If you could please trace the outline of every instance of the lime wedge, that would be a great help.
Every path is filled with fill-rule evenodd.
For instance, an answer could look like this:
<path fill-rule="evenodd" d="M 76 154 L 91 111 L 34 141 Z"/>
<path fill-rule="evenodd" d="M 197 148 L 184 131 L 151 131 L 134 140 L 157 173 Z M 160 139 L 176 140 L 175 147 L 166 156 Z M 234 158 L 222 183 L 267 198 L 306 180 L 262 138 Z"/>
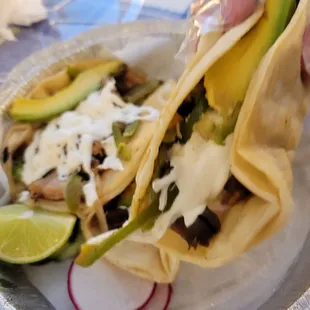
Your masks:
<path fill-rule="evenodd" d="M 38 262 L 50 256 L 62 247 L 71 235 L 76 220 L 75 216 L 69 214 L 55 213 L 35 209 L 31 209 L 21 204 L 16 204 L 0 207 L 0 260 L 17 264 L 24 264 Z"/>

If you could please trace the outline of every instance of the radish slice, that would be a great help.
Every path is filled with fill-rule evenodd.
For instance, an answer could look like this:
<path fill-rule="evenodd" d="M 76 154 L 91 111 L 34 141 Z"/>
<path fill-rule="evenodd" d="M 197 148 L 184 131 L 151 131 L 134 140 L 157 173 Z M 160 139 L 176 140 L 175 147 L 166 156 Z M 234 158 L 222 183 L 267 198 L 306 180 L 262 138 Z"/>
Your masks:
<path fill-rule="evenodd" d="M 154 282 L 153 288 L 149 296 L 145 302 L 135 310 L 144 310 L 147 305 L 148 305 L 150 301 L 153 297 L 157 288 L 157 283 Z"/>
<path fill-rule="evenodd" d="M 167 285 L 159 284 L 161 285 L 157 285 L 157 287 L 156 291 L 154 295 L 145 307 L 137 309 L 140 310 L 167 310 L 171 300 L 172 292 L 172 288 L 171 284 Z"/>
<path fill-rule="evenodd" d="M 111 310 L 128 309 L 144 309 L 154 294 L 156 288 L 156 284 L 146 280 L 142 279 L 115 267 L 104 261 L 99 261 L 88 268 L 84 268 L 72 263 L 69 270 L 67 282 L 69 296 L 73 304 L 77 310 L 99 309 L 98 307 Z"/>
<path fill-rule="evenodd" d="M 172 284 L 169 284 L 168 287 L 168 298 L 167 298 L 165 306 L 163 310 L 164 310 L 168 309 L 169 304 L 170 304 L 173 293 L 173 289 Z"/>

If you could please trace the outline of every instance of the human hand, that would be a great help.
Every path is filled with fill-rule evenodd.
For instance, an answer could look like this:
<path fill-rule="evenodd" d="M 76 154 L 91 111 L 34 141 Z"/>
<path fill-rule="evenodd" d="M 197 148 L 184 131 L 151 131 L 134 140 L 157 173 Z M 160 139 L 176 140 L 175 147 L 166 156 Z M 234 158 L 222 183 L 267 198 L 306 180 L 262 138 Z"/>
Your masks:
<path fill-rule="evenodd" d="M 242 22 L 253 13 L 257 4 L 257 0 L 221 0 L 221 14 L 224 21 L 224 24 L 230 27 L 235 26 Z"/>

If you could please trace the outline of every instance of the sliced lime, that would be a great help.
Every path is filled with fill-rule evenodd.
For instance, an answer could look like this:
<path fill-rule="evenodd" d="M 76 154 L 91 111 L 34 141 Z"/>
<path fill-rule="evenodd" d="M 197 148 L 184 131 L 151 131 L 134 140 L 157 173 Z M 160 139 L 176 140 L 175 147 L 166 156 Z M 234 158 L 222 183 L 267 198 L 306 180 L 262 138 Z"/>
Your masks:
<path fill-rule="evenodd" d="M 35 209 L 31 209 L 26 206 L 19 204 L 15 204 L 2 207 L 0 207 L 0 260 L 17 264 L 24 264 L 38 262 L 48 257 L 57 251 L 66 243 L 71 234 L 77 217 L 69 214 L 55 213 Z"/>

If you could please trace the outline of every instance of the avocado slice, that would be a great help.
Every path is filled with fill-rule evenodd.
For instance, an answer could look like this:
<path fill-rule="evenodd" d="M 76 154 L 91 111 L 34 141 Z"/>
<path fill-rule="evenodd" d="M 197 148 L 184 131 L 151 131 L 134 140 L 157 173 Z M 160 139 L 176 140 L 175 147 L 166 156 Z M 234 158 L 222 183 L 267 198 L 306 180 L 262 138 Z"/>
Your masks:
<path fill-rule="evenodd" d="M 107 76 L 115 74 L 122 68 L 123 64 L 121 61 L 113 60 L 85 71 L 79 74 L 73 82 L 67 87 L 50 97 L 42 99 L 36 99 L 20 98 L 13 102 L 10 112 L 12 118 L 18 121 L 24 121 L 35 122 L 48 120 L 66 111 L 74 108 L 92 92 L 100 88 L 102 82 Z"/>
<path fill-rule="evenodd" d="M 296 8 L 296 0 L 267 0 L 265 7 L 265 12 L 258 22 L 232 49 L 215 63 L 205 74 L 204 83 L 206 91 L 206 95 L 209 105 L 221 115 L 226 116 L 232 114 L 236 105 L 243 102 L 244 98 L 252 77 L 260 62 L 263 57 L 281 34 L 284 30 L 289 22 Z"/>

